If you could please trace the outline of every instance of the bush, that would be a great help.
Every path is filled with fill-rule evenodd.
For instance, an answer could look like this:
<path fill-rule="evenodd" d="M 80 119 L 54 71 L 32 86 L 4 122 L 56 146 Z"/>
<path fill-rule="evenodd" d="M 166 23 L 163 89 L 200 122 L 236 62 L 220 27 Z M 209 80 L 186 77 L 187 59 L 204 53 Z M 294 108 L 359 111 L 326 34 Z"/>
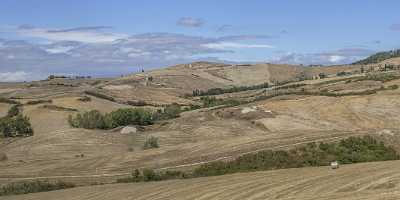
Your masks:
<path fill-rule="evenodd" d="M 85 96 L 78 98 L 78 101 L 86 102 L 90 102 L 91 100 L 92 99 L 88 96 Z"/>
<path fill-rule="evenodd" d="M 241 104 L 242 102 L 232 99 L 218 99 L 214 97 L 210 97 L 206 96 L 207 97 L 201 97 L 200 99 L 203 103 L 203 107 L 212 107 L 222 105 L 231 106 L 235 106 Z"/>
<path fill-rule="evenodd" d="M 248 86 L 235 86 L 231 88 L 213 88 L 206 91 L 199 90 L 197 89 L 192 92 L 192 96 L 202 96 L 217 95 L 227 93 L 233 93 L 243 91 L 261 89 L 270 87 L 268 83 L 261 83 L 263 84 Z"/>
<path fill-rule="evenodd" d="M 93 96 L 99 98 L 115 102 L 115 99 L 114 98 L 104 94 L 94 91 L 85 91 L 85 94 Z"/>
<path fill-rule="evenodd" d="M 32 181 L 28 182 L 21 182 L 13 183 L 6 185 L 2 186 L 0 189 L 0 196 L 13 195 L 32 193 L 50 191 L 71 188 L 75 187 L 75 185 L 71 183 L 68 183 L 60 181 L 55 182 L 39 181 Z"/>
<path fill-rule="evenodd" d="M 14 105 L 8 110 L 7 117 L 8 117 L 12 118 L 13 117 L 17 116 L 20 112 L 19 107 L 19 105 Z"/>
<path fill-rule="evenodd" d="M 34 101 L 29 101 L 25 104 L 29 105 L 33 105 L 45 103 L 52 103 L 52 100 L 32 100 Z"/>
<path fill-rule="evenodd" d="M 179 117 L 180 113 L 182 112 L 181 108 L 178 104 L 174 103 L 175 104 L 168 105 L 162 110 L 158 110 L 154 115 L 154 119 L 157 120 L 162 120 L 171 119 Z"/>
<path fill-rule="evenodd" d="M 137 108 L 133 109 L 129 108 L 127 109 L 119 109 L 110 113 L 103 115 L 98 110 L 94 110 L 73 116 L 70 115 L 68 119 L 69 124 L 73 127 L 79 128 L 94 129 L 110 129 L 115 128 L 120 126 L 135 125 L 149 125 L 153 123 L 152 113 L 146 110 Z"/>
<path fill-rule="evenodd" d="M 117 179 L 117 182 L 120 183 L 139 182 L 157 181 L 175 179 L 186 178 L 189 176 L 183 172 L 179 171 L 173 171 L 157 172 L 151 169 L 143 169 L 141 173 L 137 168 L 131 175 L 132 176 L 128 177 Z"/>
<path fill-rule="evenodd" d="M 144 144 L 143 149 L 159 148 L 158 140 L 159 139 L 153 136 L 152 136 L 146 140 Z"/>
<path fill-rule="evenodd" d="M 68 119 L 69 124 L 73 127 L 79 128 L 92 129 L 105 129 L 107 128 L 104 117 L 100 112 L 96 110 L 91 110 L 93 111 L 86 112 L 82 114 L 78 113 L 74 119 L 71 115 L 70 115 Z"/>
<path fill-rule="evenodd" d="M 9 99 L 2 97 L 0 97 L 0 103 L 16 104 L 18 105 L 21 104 L 17 101 Z"/>
<path fill-rule="evenodd" d="M 20 115 L 15 116 L 17 117 L 8 117 L 0 118 L 0 134 L 1 132 L 4 137 L 13 137 L 28 136 L 32 136 L 34 132 L 32 128 L 28 117 Z"/>

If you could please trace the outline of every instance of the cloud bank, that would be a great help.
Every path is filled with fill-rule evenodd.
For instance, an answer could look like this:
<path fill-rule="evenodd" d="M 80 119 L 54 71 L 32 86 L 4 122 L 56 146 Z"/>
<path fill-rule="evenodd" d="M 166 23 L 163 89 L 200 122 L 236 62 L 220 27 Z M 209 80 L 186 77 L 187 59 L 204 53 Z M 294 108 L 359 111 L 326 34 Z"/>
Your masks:
<path fill-rule="evenodd" d="M 43 78 L 49 74 L 76 74 L 102 76 L 118 75 L 135 72 L 142 68 L 158 67 L 199 60 L 219 60 L 218 56 L 211 59 L 210 55 L 232 53 L 239 49 L 258 48 L 272 48 L 271 45 L 259 43 L 269 36 L 257 35 L 230 35 L 222 37 L 206 37 L 169 33 L 150 33 L 131 35 L 106 32 L 112 27 L 104 26 L 81 27 L 66 29 L 47 29 L 25 25 L 17 27 L 13 31 L 24 38 L 34 38 L 43 40 L 46 42 L 32 42 L 28 39 L 22 40 L 14 40 L 0 39 L 0 73 L 4 76 L 11 76 L 7 81 L 29 79 L 29 77 Z"/>

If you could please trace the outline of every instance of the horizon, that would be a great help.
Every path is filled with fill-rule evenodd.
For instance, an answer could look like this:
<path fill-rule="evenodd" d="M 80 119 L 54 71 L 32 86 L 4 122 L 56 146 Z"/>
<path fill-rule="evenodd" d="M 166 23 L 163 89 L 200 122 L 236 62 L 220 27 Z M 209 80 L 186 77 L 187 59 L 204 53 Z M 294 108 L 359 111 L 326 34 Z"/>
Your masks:
<path fill-rule="evenodd" d="M 19 1 L 6 0 L 1 3 L 0 11 L 3 15 L 0 19 L 0 81 L 5 82 L 40 80 L 51 74 L 82 75 L 97 77 L 112 77 L 179 64 L 200 61 L 232 63 L 274 63 L 278 64 L 331 65 L 347 64 L 367 57 L 375 53 L 399 48 L 400 40 L 397 36 L 400 31 L 400 20 L 395 8 L 400 7 L 400 2 L 394 1 L 379 2 L 371 0 L 360 3 L 355 1 L 350 2 L 344 0 L 332 2 L 311 1 L 303 2 L 279 1 L 254 1 L 244 3 L 239 1 L 210 1 L 194 2 L 170 1 L 166 2 L 150 1 L 143 2 L 121 1 L 116 2 L 102 1 L 56 1 L 44 0 L 39 2 L 31 0 Z"/>

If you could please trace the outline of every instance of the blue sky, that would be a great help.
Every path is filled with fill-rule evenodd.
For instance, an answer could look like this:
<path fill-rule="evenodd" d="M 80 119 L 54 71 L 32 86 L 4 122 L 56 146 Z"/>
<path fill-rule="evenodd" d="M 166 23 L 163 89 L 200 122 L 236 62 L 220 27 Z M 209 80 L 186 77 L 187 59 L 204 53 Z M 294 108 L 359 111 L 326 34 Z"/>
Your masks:
<path fill-rule="evenodd" d="M 138 71 L 142 68 L 149 69 L 199 60 L 227 62 L 262 62 L 304 64 L 336 64 L 349 63 L 367 56 L 378 51 L 394 49 L 400 46 L 400 26 L 399 1 L 346 0 L 326 1 L 315 0 L 301 1 L 278 0 L 274 1 L 260 0 L 241 1 L 237 0 L 207 0 L 197 1 L 171 0 L 167 1 L 89 0 L 40 0 L 1 0 L 0 8 L 0 81 L 15 81 L 39 79 L 51 74 L 91 75 L 98 76 L 114 76 Z"/>

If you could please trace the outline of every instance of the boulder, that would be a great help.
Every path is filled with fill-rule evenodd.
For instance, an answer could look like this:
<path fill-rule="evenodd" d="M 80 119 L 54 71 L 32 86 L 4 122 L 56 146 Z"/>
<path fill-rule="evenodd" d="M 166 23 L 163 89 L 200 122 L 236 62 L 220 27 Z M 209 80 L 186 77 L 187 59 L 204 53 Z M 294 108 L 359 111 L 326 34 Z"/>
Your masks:
<path fill-rule="evenodd" d="M 120 132 L 122 134 L 128 134 L 135 133 L 137 132 L 137 128 L 134 126 L 127 126 L 123 128 L 122 128 Z"/>

